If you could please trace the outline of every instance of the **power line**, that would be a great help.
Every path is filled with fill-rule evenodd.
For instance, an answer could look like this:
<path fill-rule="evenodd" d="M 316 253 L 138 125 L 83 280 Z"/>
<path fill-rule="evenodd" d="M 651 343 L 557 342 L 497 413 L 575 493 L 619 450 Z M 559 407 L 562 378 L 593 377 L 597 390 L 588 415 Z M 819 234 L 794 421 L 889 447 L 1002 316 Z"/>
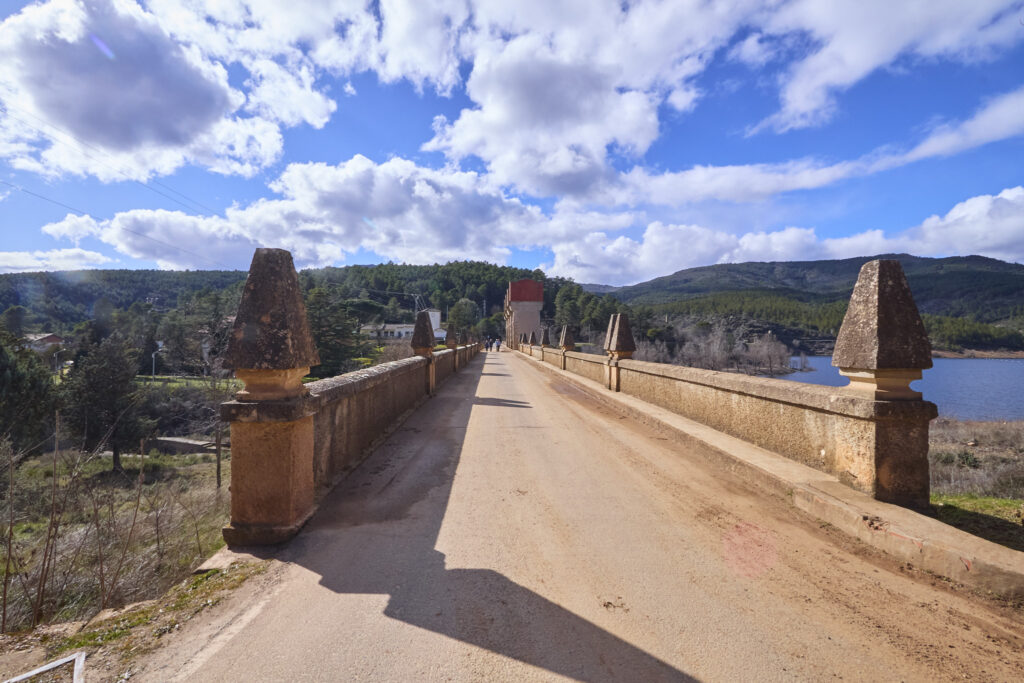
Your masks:
<path fill-rule="evenodd" d="M 195 211 L 196 207 L 216 215 L 217 211 L 157 180 L 151 182 L 185 199 L 194 206 L 190 206 L 178 199 L 158 190 L 151 185 L 138 180 L 130 176 L 127 172 L 88 153 L 83 152 L 88 158 L 123 176 L 128 180 L 150 191 L 182 206 L 190 211 Z M 107 152 L 91 144 L 80 139 L 73 134 L 53 124 L 43 120 L 20 107 L 14 107 L 24 114 L 53 129 L 62 135 L 108 158 L 113 158 Z M 70 143 L 12 114 L 11 110 L 12 106 L 8 103 L 0 103 L 0 108 L 6 115 L 41 134 L 57 142 L 61 142 L 70 147 Z"/>
<path fill-rule="evenodd" d="M 229 270 L 234 270 L 223 263 L 209 259 L 196 253 L 182 248 L 174 244 L 160 240 L 149 235 L 123 226 L 118 226 L 118 229 L 152 241 L 163 246 L 173 249 L 224 269 Z M 62 207 L 82 216 L 90 216 L 87 212 L 81 210 L 54 199 L 12 183 L 0 179 L 0 183 L 40 199 Z"/>

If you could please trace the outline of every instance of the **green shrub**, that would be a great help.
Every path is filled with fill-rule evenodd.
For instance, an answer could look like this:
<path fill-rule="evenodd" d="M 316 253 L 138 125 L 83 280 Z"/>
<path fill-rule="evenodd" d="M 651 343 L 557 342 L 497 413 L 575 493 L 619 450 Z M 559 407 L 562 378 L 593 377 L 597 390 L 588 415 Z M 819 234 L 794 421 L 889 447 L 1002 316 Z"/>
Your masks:
<path fill-rule="evenodd" d="M 976 455 L 969 451 L 965 450 L 961 450 L 956 455 L 956 464 L 961 467 L 965 467 L 973 469 L 980 467 L 980 461 Z"/>

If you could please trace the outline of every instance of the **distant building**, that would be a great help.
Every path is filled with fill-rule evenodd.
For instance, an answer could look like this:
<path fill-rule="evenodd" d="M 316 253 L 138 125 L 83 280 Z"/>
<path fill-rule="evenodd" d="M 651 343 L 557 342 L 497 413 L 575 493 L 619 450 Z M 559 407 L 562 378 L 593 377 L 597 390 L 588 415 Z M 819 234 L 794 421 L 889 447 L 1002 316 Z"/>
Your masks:
<path fill-rule="evenodd" d="M 391 340 L 398 339 L 411 339 L 416 325 L 409 323 L 371 323 L 360 326 L 360 333 L 372 339 Z M 426 309 L 430 318 L 432 328 L 434 332 L 435 339 L 444 339 L 446 332 L 440 325 L 441 312 L 437 309 Z"/>
<path fill-rule="evenodd" d="M 25 339 L 32 350 L 38 353 L 42 353 L 46 351 L 51 347 L 55 345 L 59 346 L 63 344 L 64 339 L 59 335 L 51 333 L 26 334 Z"/>
<path fill-rule="evenodd" d="M 360 332 L 364 335 L 372 339 L 379 339 L 385 340 L 411 338 L 415 326 L 412 324 L 392 324 L 373 323 L 360 326 Z"/>
<path fill-rule="evenodd" d="M 525 333 L 528 338 L 531 332 L 539 339 L 541 334 L 540 313 L 543 306 L 543 285 L 539 282 L 528 278 L 513 282 L 509 282 L 504 305 L 504 312 L 506 323 L 505 343 L 512 348 L 517 348 L 520 335 Z"/>

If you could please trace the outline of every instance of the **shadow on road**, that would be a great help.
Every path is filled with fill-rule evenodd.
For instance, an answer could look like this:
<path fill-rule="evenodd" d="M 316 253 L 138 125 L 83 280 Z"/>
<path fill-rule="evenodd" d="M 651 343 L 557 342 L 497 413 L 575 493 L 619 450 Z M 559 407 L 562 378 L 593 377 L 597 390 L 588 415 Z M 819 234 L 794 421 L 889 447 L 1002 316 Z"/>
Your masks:
<path fill-rule="evenodd" d="M 447 380 L 440 391 L 325 499 L 317 515 L 280 557 L 318 573 L 321 584 L 339 593 L 391 595 L 384 614 L 392 618 L 561 675 L 585 681 L 625 680 L 636 681 L 693 681 L 692 677 L 491 569 L 446 569 L 444 554 L 434 548 L 444 518 L 473 406 L 531 407 L 527 402 L 478 395 L 483 369 L 505 364 L 503 359 L 483 355 Z"/>

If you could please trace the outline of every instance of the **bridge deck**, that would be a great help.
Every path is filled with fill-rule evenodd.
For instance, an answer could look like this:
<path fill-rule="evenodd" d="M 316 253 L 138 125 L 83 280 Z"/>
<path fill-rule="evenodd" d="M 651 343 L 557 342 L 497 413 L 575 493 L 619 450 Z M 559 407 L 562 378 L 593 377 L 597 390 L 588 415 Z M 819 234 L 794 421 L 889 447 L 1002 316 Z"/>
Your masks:
<path fill-rule="evenodd" d="M 148 664 L 145 678 L 206 680 L 629 680 L 774 680 L 778 679 L 941 680 L 965 676 L 1009 680 L 1024 674 L 1024 651 L 1020 615 L 965 596 L 897 567 L 792 511 L 785 503 L 744 487 L 702 461 L 702 446 L 655 434 L 507 351 L 482 355 L 452 378 L 329 497 L 303 533 L 277 556 L 286 563 L 266 585 L 248 587 Z"/>

